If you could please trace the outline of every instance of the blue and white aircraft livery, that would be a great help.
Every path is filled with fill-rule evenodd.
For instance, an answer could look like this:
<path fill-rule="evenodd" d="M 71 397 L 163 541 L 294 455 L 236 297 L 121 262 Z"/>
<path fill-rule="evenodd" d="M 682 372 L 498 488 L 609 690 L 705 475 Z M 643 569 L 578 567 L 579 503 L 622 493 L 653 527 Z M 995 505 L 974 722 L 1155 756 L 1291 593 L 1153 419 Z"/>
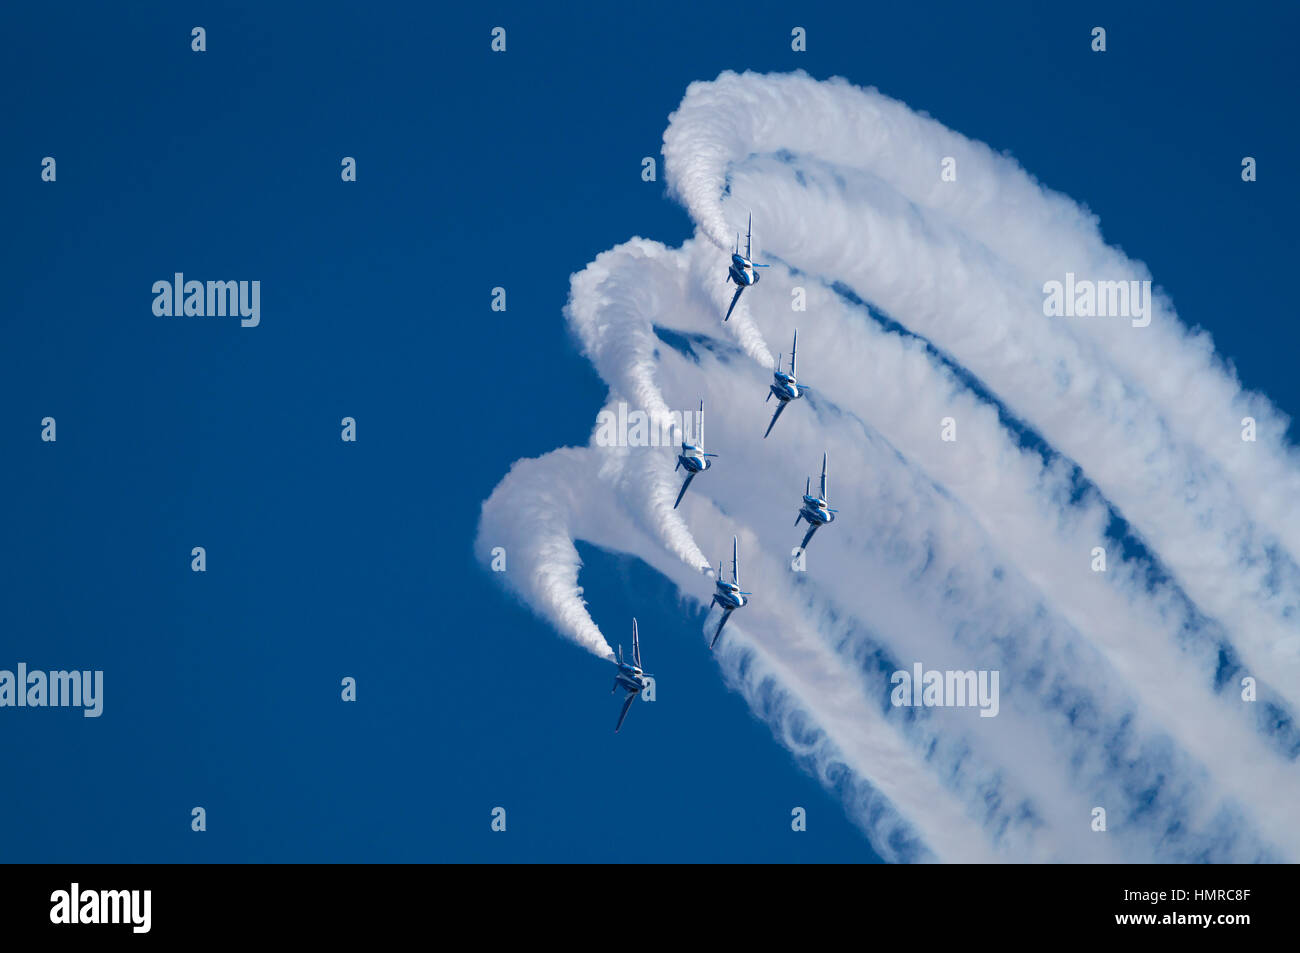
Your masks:
<path fill-rule="evenodd" d="M 616 664 L 618 669 L 611 693 L 622 687 L 627 693 L 615 728 L 616 734 L 620 729 L 634 700 L 649 684 L 649 676 L 642 671 L 637 622 L 634 617 L 633 622 L 633 637 L 632 664 L 625 662 L 619 644 Z"/>
<path fill-rule="evenodd" d="M 751 214 L 747 231 L 746 253 L 742 257 L 738 251 L 738 234 L 735 251 L 732 256 L 732 262 L 728 269 L 727 280 L 735 282 L 738 287 L 729 306 L 724 322 L 728 320 L 741 294 L 746 287 L 756 284 L 761 276 L 754 269 L 770 266 L 766 264 L 757 264 L 752 261 L 752 216 Z"/>
<path fill-rule="evenodd" d="M 764 435 L 765 439 L 769 435 L 777 420 L 790 401 L 801 398 L 810 387 L 798 383 L 796 376 L 797 328 L 794 332 L 790 369 L 788 373 L 781 369 L 781 355 L 778 355 L 777 367 L 773 375 L 774 381 L 769 387 L 769 392 L 765 402 L 775 396 L 779 399 L 779 404 Z"/>
<path fill-rule="evenodd" d="M 686 478 L 680 490 L 674 505 L 675 510 L 679 505 L 694 476 L 710 467 L 711 461 L 717 454 L 704 452 L 703 423 L 703 403 L 701 399 L 698 420 L 699 420 L 698 445 L 692 445 L 683 440 L 674 473 L 681 468 L 685 468 L 687 472 Z"/>
<path fill-rule="evenodd" d="M 803 519 L 808 523 L 809 528 L 800 545 L 801 550 L 806 548 L 814 534 L 820 527 L 834 521 L 837 510 L 829 507 L 827 497 L 827 457 L 824 452 L 820 484 L 820 492 L 818 496 L 810 496 L 810 477 L 807 481 L 801 507 L 796 517 L 795 526 Z"/>
<path fill-rule="evenodd" d="M 711 650 L 715 645 L 726 622 L 733 611 L 747 604 L 746 597 L 753 594 L 741 590 L 738 575 L 738 546 L 737 537 L 733 536 L 733 547 L 732 582 L 727 582 L 722 579 L 722 562 L 719 562 L 718 578 L 715 585 L 716 589 L 711 604 L 722 606 L 723 614 L 710 645 Z"/>

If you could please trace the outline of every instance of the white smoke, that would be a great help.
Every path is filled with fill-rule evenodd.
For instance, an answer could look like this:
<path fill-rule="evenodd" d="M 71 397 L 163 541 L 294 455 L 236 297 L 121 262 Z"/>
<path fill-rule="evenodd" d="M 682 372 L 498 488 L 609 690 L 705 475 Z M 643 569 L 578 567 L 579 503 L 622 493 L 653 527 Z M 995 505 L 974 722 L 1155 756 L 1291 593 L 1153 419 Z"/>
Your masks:
<path fill-rule="evenodd" d="M 1285 421 L 1259 397 L 1243 393 L 1202 336 L 1189 336 L 1159 298 L 1149 327 L 1044 318 L 1040 285 L 1068 270 L 1114 280 L 1146 271 L 1102 243 L 1094 220 L 1067 199 L 1044 190 L 1011 162 L 884 97 L 839 81 L 729 74 L 690 87 L 664 138 L 669 182 L 708 239 L 676 250 L 639 238 L 604 254 L 574 278 L 566 317 L 610 391 L 609 406 L 626 399 L 658 421 L 704 397 L 719 465 L 696 479 L 678 511 L 672 448 L 593 446 L 519 462 L 484 505 L 477 550 L 486 565 L 496 545 L 507 552 L 506 584 L 565 635 L 605 658 L 611 653 L 582 601 L 575 538 L 639 556 L 703 605 L 709 594 L 699 540 L 716 549 L 737 532 L 753 602 L 729 622 L 717 651 L 725 675 L 800 760 L 840 796 L 880 853 L 890 859 L 1151 860 L 1265 860 L 1300 856 L 1294 733 L 1286 705 L 1300 696 L 1295 660 L 1298 529 L 1284 498 L 1298 483 L 1294 452 L 1279 437 Z M 890 706 L 888 671 L 920 660 L 930 669 L 998 669 L 1003 689 L 999 716 Z M 790 525 L 806 473 L 815 477 L 823 450 L 831 455 L 830 497 L 842 514 L 809 545 L 807 573 L 791 572 L 788 555 L 802 535 Z M 751 213 L 772 269 L 742 297 L 727 329 L 719 324 L 731 292 L 722 282 L 734 227 Z M 762 402 L 773 361 L 766 339 L 784 349 L 798 319 L 801 377 L 815 389 L 784 412 L 769 441 L 760 439 L 775 404 Z M 1169 579 L 1151 582 L 1147 563 L 1110 549 L 1106 573 L 1091 571 L 1092 547 L 1109 544 L 1112 509 L 1125 517 Z M 1260 718 L 1221 677 L 1225 649 L 1250 665 L 1279 719 Z M 1235 419 L 1249 414 L 1268 435 L 1243 452 Z M 850 289 L 922 339 L 879 323 Z M 958 182 L 939 181 L 942 157 L 957 157 Z M 1109 833 L 1089 829 L 1094 807 L 1107 810 Z M 954 418 L 959 439 L 940 441 L 940 420 Z M 803 288 L 807 312 L 790 311 L 794 287 Z M 1160 365 L 1138 356 L 1149 346 L 1161 350 Z M 1027 426 L 1046 446 L 1025 445 Z"/>
<path fill-rule="evenodd" d="M 1189 335 L 1159 298 L 1149 328 L 1114 319 L 1050 319 L 1043 317 L 1043 283 L 1073 272 L 1107 280 L 1149 277 L 1145 268 L 1102 243 L 1095 219 L 1063 196 L 1046 191 L 1011 161 L 878 93 L 837 81 L 819 83 L 802 74 L 771 77 L 725 73 L 714 83 L 693 83 L 664 136 L 668 182 L 701 224 L 727 220 L 723 185 L 728 185 L 736 223 L 752 212 L 765 223 L 769 249 L 813 276 L 850 285 L 970 370 L 1018 414 L 1079 465 L 1162 556 L 1178 583 L 1210 614 L 1234 628 L 1237 648 L 1256 672 L 1268 672 L 1292 703 L 1300 702 L 1300 568 L 1300 509 L 1291 505 L 1300 486 L 1295 450 L 1282 444 L 1287 421 L 1258 396 L 1244 394 L 1215 357 L 1207 335 Z M 1261 443 L 1242 442 L 1239 423 L 1247 415 L 1260 420 Z M 942 158 L 956 159 L 957 182 L 940 181 Z M 796 169 L 788 157 L 796 152 L 810 157 Z"/>

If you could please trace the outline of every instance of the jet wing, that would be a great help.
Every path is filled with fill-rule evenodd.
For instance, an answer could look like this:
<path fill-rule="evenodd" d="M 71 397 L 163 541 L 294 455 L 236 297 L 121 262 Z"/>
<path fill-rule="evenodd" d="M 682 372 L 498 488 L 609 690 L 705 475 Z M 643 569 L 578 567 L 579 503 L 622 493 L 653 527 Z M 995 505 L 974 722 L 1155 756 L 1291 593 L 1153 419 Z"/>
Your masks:
<path fill-rule="evenodd" d="M 719 638 L 723 628 L 730 615 L 733 610 L 725 609 L 709 648 L 712 650 Z"/>
<path fill-rule="evenodd" d="M 635 693 L 629 693 L 626 697 L 623 704 L 616 727 L 616 734 L 620 729 L 625 719 L 633 702 L 637 696 Z"/>
<path fill-rule="evenodd" d="M 693 472 L 689 472 L 679 492 L 679 494 L 674 505 L 674 509 L 676 509 L 680 503 L 688 487 L 696 474 Z"/>
<path fill-rule="evenodd" d="M 774 414 L 764 435 L 764 440 L 769 435 L 777 420 L 787 405 L 787 401 L 780 401 L 779 405 Z"/>
<path fill-rule="evenodd" d="M 800 545 L 800 549 L 805 549 L 813 536 L 819 527 L 819 525 L 810 522 L 810 527 L 803 539 Z"/>
<path fill-rule="evenodd" d="M 728 320 L 740 296 L 744 289 L 745 285 L 739 285 L 733 297 L 725 317 L 724 318 L 724 323 Z"/>

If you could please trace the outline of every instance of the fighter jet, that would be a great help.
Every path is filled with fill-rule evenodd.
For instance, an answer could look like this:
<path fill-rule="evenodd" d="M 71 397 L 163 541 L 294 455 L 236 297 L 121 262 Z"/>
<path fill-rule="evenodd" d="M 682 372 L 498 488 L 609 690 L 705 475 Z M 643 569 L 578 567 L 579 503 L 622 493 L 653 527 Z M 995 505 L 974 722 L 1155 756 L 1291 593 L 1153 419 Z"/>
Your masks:
<path fill-rule="evenodd" d="M 620 730 L 633 702 L 643 689 L 649 687 L 649 680 L 652 676 L 645 674 L 642 669 L 636 618 L 633 618 L 633 652 L 631 665 L 624 661 L 620 644 L 618 648 L 617 665 L 618 669 L 611 693 L 622 687 L 627 693 L 615 728 L 616 733 Z"/>
<path fill-rule="evenodd" d="M 716 604 L 722 607 L 723 614 L 710 645 L 711 650 L 715 645 L 726 622 L 733 611 L 747 604 L 747 597 L 753 593 L 741 591 L 738 578 L 738 547 L 737 538 L 733 535 L 733 554 L 732 581 L 728 583 L 722 579 L 722 562 L 719 562 L 718 578 L 716 582 L 716 589 L 710 605 Z"/>
<path fill-rule="evenodd" d="M 827 500 L 827 458 L 824 452 L 819 496 L 810 496 L 810 477 L 806 482 L 805 494 L 795 523 L 796 527 L 801 519 L 808 523 L 809 528 L 800 545 L 801 549 L 805 549 L 814 534 L 820 527 L 835 520 L 836 509 L 829 508 Z"/>
<path fill-rule="evenodd" d="M 742 257 L 738 251 L 738 233 L 735 248 L 732 257 L 732 262 L 728 270 L 726 280 L 736 282 L 737 288 L 723 322 L 728 320 L 741 294 L 746 287 L 756 284 L 761 276 L 754 269 L 770 266 L 766 264 L 758 264 L 751 261 L 752 251 L 752 214 L 749 219 L 747 234 L 746 254 Z"/>
<path fill-rule="evenodd" d="M 674 472 L 681 468 L 685 468 L 687 475 L 674 505 L 677 508 L 695 475 L 711 467 L 711 459 L 719 455 L 704 452 L 703 425 L 703 403 L 701 399 L 699 414 L 699 421 L 698 446 L 690 444 L 683 440 L 681 445 L 682 451 L 678 456 Z"/>
<path fill-rule="evenodd" d="M 797 328 L 794 333 L 789 374 L 781 369 L 781 355 L 778 356 L 777 368 L 773 375 L 774 381 L 769 387 L 769 392 L 765 402 L 775 396 L 779 399 L 779 404 L 764 435 L 764 439 L 769 435 L 777 420 L 790 401 L 801 398 L 808 389 L 807 385 L 799 384 L 796 378 Z"/>

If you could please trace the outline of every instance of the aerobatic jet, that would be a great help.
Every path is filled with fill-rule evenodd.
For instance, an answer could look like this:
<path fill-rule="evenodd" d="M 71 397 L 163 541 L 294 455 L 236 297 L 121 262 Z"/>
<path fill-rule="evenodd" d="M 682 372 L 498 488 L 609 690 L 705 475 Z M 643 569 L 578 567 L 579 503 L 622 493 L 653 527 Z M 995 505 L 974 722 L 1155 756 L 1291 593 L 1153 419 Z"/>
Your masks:
<path fill-rule="evenodd" d="M 726 280 L 735 282 L 737 288 L 723 321 L 728 320 L 741 294 L 746 287 L 756 284 L 760 277 L 755 269 L 770 266 L 766 264 L 757 264 L 752 261 L 752 216 L 751 214 L 747 234 L 746 253 L 742 257 L 738 251 L 738 233 L 735 249 L 732 256 L 732 262 L 728 270 Z"/>
<path fill-rule="evenodd" d="M 716 590 L 710 603 L 722 606 L 723 614 L 710 645 L 711 650 L 715 645 L 726 622 L 733 611 L 747 604 L 746 597 L 753 594 L 741 590 L 738 575 L 738 547 L 737 538 L 733 535 L 733 547 L 732 582 L 727 582 L 722 579 L 722 562 L 719 562 L 718 578 L 716 582 Z"/>
<path fill-rule="evenodd" d="M 624 661 L 620 643 L 618 647 L 617 664 L 618 669 L 611 693 L 622 687 L 627 693 L 615 728 L 616 733 L 620 730 L 634 700 L 649 684 L 650 676 L 643 672 L 639 647 L 639 641 L 636 618 L 633 618 L 633 647 L 631 664 Z"/>
<path fill-rule="evenodd" d="M 806 486 L 801 507 L 796 518 L 796 527 L 802 519 L 808 523 L 809 528 L 800 545 L 801 550 L 806 548 L 814 534 L 820 527 L 834 521 L 837 509 L 829 508 L 827 498 L 827 458 L 824 452 L 819 496 L 810 496 L 810 477 L 806 482 Z"/>
<path fill-rule="evenodd" d="M 673 508 L 677 508 L 691 482 L 697 474 L 711 467 L 711 461 L 717 454 L 705 452 L 703 434 L 703 404 L 702 399 L 700 403 L 698 432 L 697 437 L 698 445 L 690 444 L 683 440 L 674 471 L 683 468 L 688 472 Z"/>
<path fill-rule="evenodd" d="M 794 333 L 790 369 L 788 373 L 781 369 L 781 355 L 778 356 L 777 367 L 773 375 L 774 381 L 769 387 L 769 391 L 765 403 L 774 396 L 778 398 L 779 404 L 764 435 L 764 439 L 769 435 L 777 420 L 790 401 L 800 399 L 809 388 L 806 384 L 799 384 L 796 377 L 797 328 Z"/>

